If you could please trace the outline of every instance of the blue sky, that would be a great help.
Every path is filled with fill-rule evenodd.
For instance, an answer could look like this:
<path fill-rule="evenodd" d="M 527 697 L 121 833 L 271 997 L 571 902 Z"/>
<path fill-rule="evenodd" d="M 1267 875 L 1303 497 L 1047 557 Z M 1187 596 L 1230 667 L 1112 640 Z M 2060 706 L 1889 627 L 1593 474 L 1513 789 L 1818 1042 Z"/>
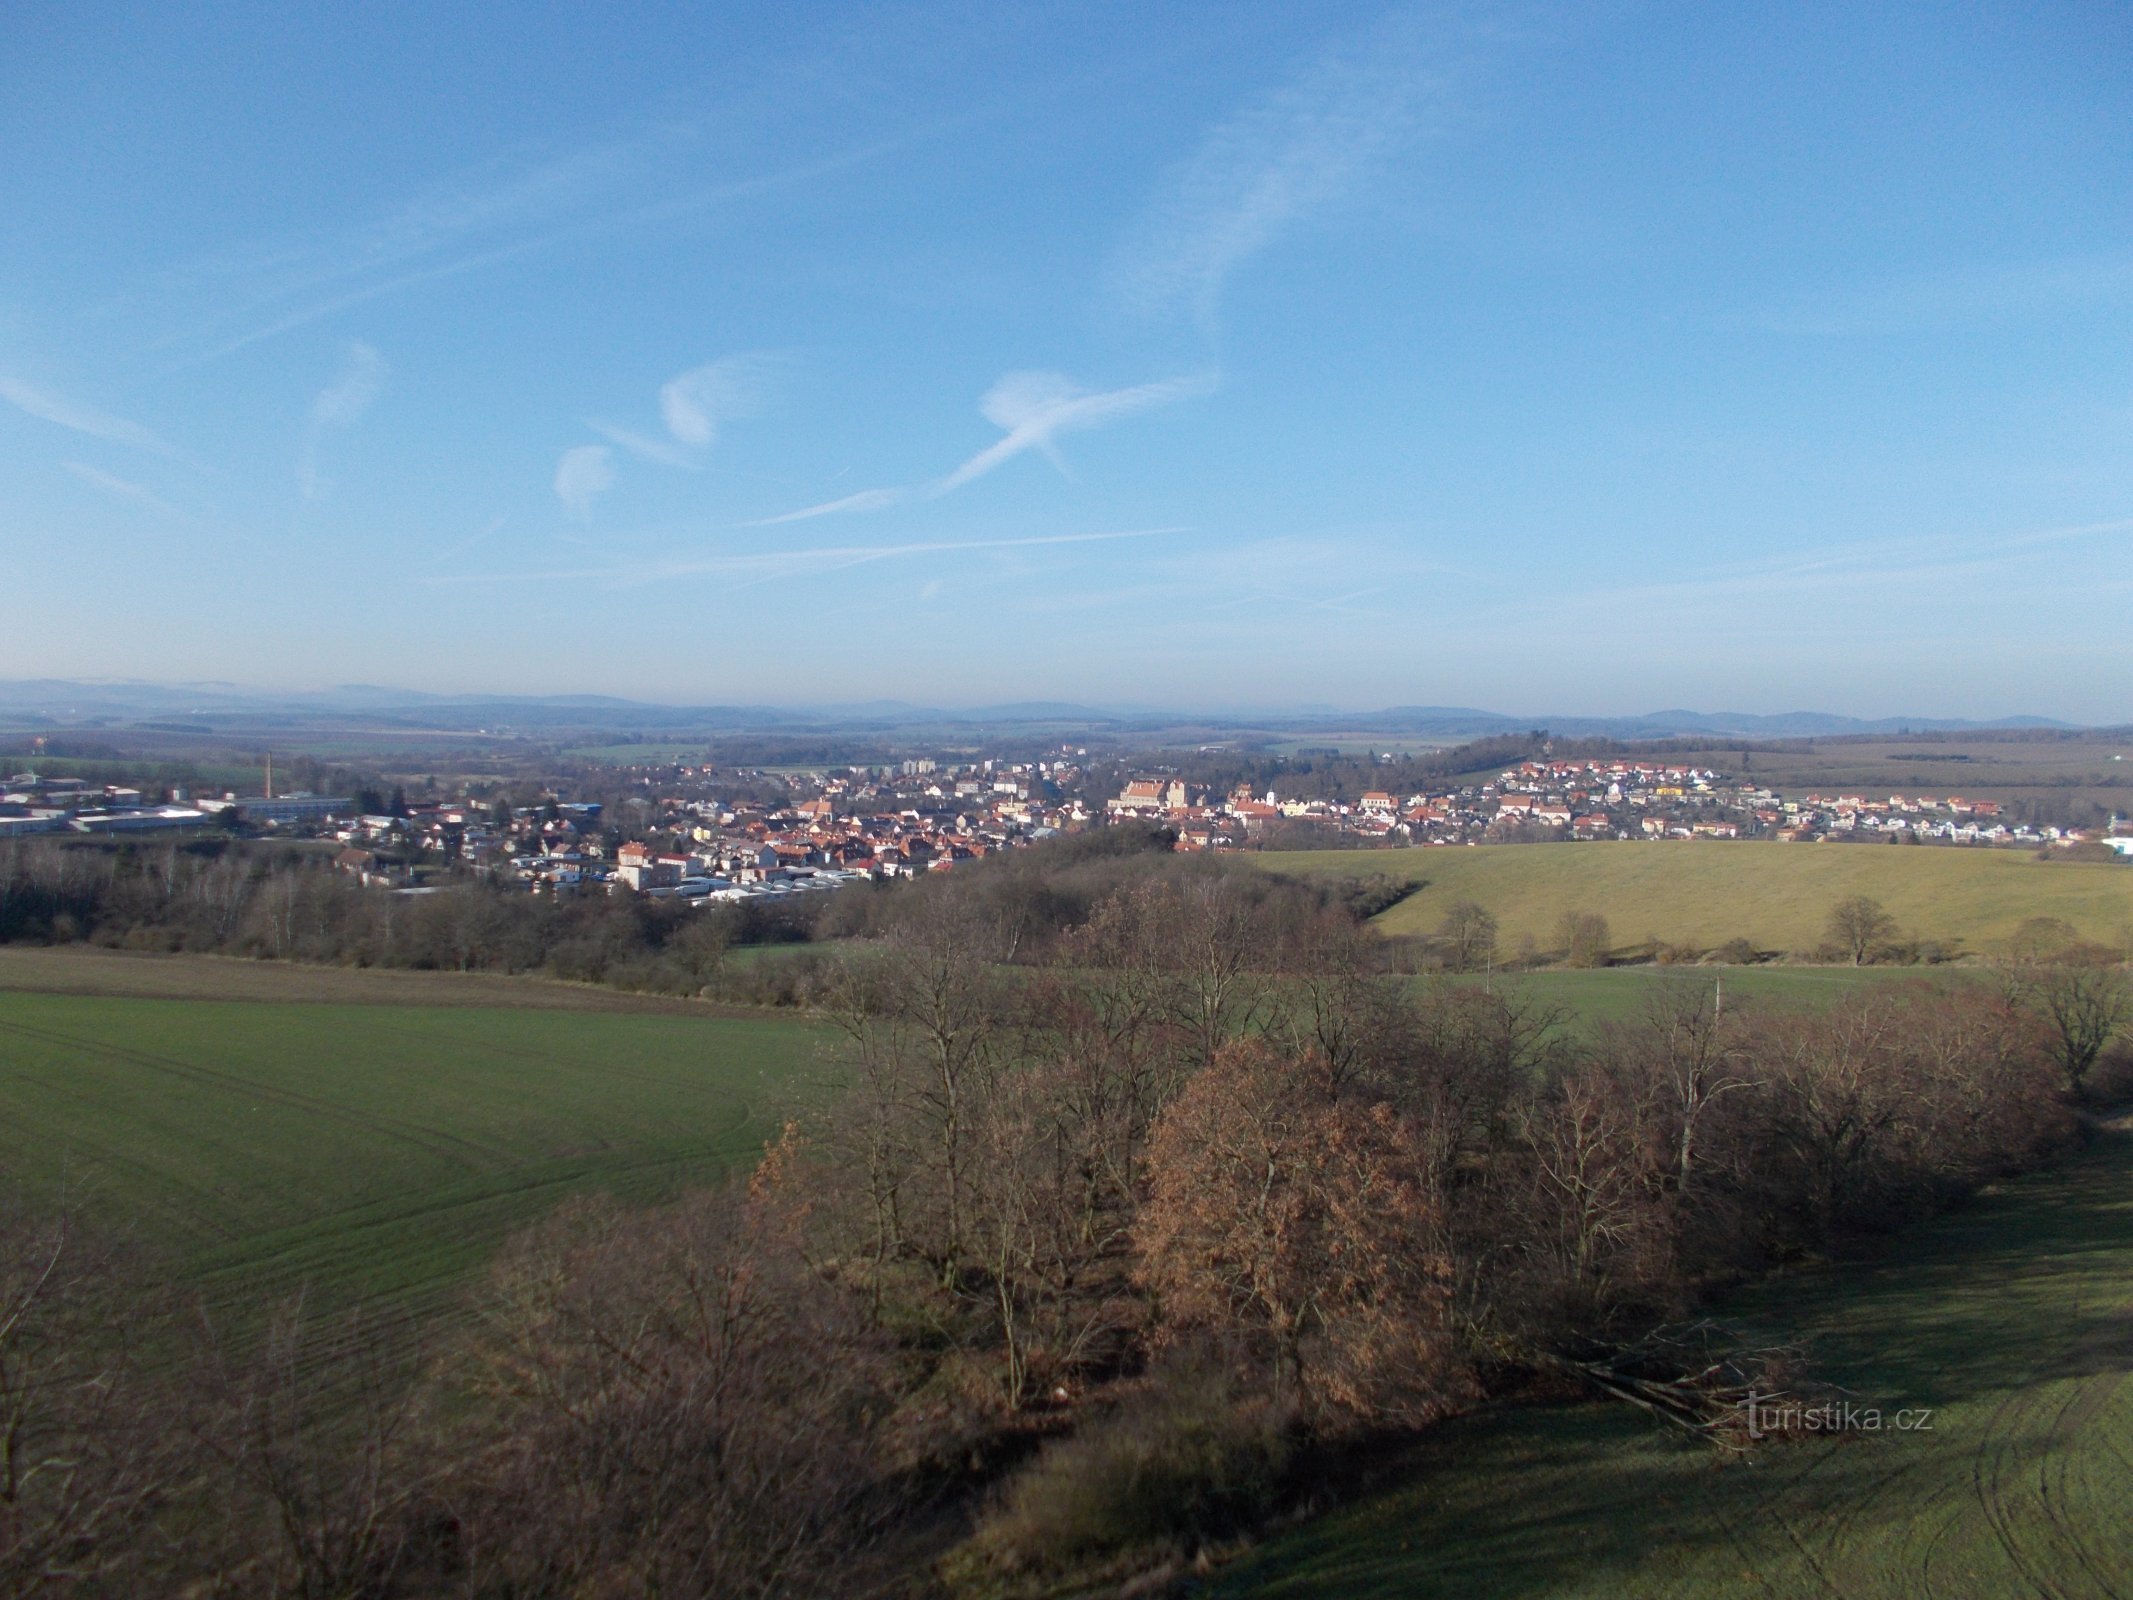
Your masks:
<path fill-rule="evenodd" d="M 0 23 L 0 674 L 617 694 L 695 702 L 1075 700 L 1210 708 L 1457 703 L 1536 713 L 1702 708 L 2133 719 L 2133 30 L 2124 6 L 1198 5 L 692 7 L 60 5 L 21 0 Z"/>

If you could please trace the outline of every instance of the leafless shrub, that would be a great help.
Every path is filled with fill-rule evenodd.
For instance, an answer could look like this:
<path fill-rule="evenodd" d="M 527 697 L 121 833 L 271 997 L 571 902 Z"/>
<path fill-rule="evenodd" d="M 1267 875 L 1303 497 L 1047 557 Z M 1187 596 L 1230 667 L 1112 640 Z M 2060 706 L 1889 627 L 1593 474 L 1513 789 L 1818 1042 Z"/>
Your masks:
<path fill-rule="evenodd" d="M 434 1514 L 435 1462 L 426 1428 L 428 1391 L 419 1348 L 399 1330 L 380 1326 L 359 1311 L 326 1318 L 310 1314 L 300 1298 L 274 1312 L 261 1336 L 214 1337 L 197 1375 L 203 1406 L 199 1425 L 213 1471 L 191 1513 L 187 1541 L 213 1560 L 221 1593 L 267 1600 L 397 1596 L 433 1553 L 424 1546 L 425 1518 Z"/>
<path fill-rule="evenodd" d="M 0 1211 L 0 1593 L 28 1596 L 74 1592 L 124 1594 L 152 1582 L 161 1551 L 154 1519 L 190 1476 L 192 1462 L 173 1396 L 144 1362 L 143 1346 L 165 1322 L 155 1298 L 116 1250 L 63 1208 L 40 1213 L 11 1198 Z"/>
<path fill-rule="evenodd" d="M 473 1374 L 482 1409 L 456 1499 L 465 1531 L 468 1593 L 815 1595 L 851 1567 L 876 1531 L 882 1488 L 870 1447 L 889 1403 L 880 1346 L 854 1299 L 809 1271 L 790 1240 L 746 1198 L 728 1191 L 696 1195 L 656 1212 L 632 1214 L 602 1200 L 575 1201 L 511 1246 L 492 1273 Z"/>

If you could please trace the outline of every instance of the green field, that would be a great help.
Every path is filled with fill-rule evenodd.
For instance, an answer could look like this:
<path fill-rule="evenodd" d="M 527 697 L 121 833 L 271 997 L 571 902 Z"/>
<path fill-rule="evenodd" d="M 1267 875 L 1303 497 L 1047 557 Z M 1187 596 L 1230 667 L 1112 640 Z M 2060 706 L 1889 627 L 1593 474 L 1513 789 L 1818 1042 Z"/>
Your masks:
<path fill-rule="evenodd" d="M 2072 1165 L 2013 1184 L 1956 1215 L 1902 1236 L 1882 1263 L 1798 1273 L 1735 1300 L 1726 1312 L 1779 1337 L 1809 1334 L 1814 1369 L 1883 1414 L 1883 1430 L 1804 1442 L 1767 1442 L 1745 1459 L 1725 1458 L 1616 1404 L 1506 1412 L 1463 1420 L 1433 1434 L 1403 1485 L 1268 1544 L 1222 1578 L 1215 1591 L 1242 1600 L 1551 1596 L 2104 1596 L 2133 1594 L 2133 1383 L 2133 1134 L 2121 1128 Z M 1930 1429 L 1895 1432 L 1897 1408 L 1931 1408 Z"/>
<path fill-rule="evenodd" d="M 1864 989 L 1891 984 L 1975 981 L 1980 974 L 1963 969 L 1926 970 L 1898 967 L 1784 966 L 1724 967 L 1639 965 L 1583 970 L 1551 968 L 1490 979 L 1415 980 L 1419 985 L 1442 980 L 1471 985 L 1487 982 L 1494 992 L 1541 1006 L 1562 1009 L 1574 1025 L 1634 1021 L 1646 1015 L 1657 990 L 1687 990 L 1705 1004 L 1715 996 L 1728 1011 L 1740 1007 L 1825 1007 Z"/>
<path fill-rule="evenodd" d="M 2084 938 L 2123 945 L 2133 933 L 2133 867 L 2105 862 L 2042 861 L 2027 852 L 1959 848 L 1771 843 L 1756 841 L 1610 841 L 1572 844 L 1418 848 L 1384 851 L 1270 853 L 1256 859 L 1269 870 L 1303 876 L 1359 876 L 1378 872 L 1422 887 L 1378 918 L 1391 934 L 1433 933 L 1453 901 L 1470 898 L 1497 916 L 1506 951 L 1528 936 L 1544 951 L 1555 945 L 1557 920 L 1568 910 L 1596 911 L 1606 917 L 1619 948 L 1650 939 L 1708 949 L 1743 936 L 1765 952 L 1810 951 L 1823 939 L 1829 908 L 1846 897 L 1863 894 L 1881 901 L 1908 937 L 1957 942 L 1971 952 L 1990 952 L 2033 915 L 2063 918 Z"/>
<path fill-rule="evenodd" d="M 700 740 L 693 742 L 648 742 L 566 747 L 561 753 L 565 759 L 613 765 L 664 765 L 700 762 L 707 758 L 708 746 L 707 741 Z"/>
<path fill-rule="evenodd" d="M 648 1200 L 753 1159 L 780 1108 L 809 1091 L 823 1073 L 822 1030 L 793 1020 L 540 1008 L 540 986 L 529 986 L 531 1005 L 464 1003 L 452 1004 L 376 1004 L 147 998 L 0 992 L 0 1178 L 42 1195 L 65 1186 L 101 1217 L 134 1230 L 149 1249 L 170 1254 L 215 1302 L 240 1305 L 306 1288 L 323 1305 L 363 1302 L 392 1317 L 420 1315 L 448 1302 L 501 1239 L 572 1191 L 597 1190 Z M 367 975 L 329 974 L 345 994 Z M 162 969 L 135 962 L 122 975 Z"/>

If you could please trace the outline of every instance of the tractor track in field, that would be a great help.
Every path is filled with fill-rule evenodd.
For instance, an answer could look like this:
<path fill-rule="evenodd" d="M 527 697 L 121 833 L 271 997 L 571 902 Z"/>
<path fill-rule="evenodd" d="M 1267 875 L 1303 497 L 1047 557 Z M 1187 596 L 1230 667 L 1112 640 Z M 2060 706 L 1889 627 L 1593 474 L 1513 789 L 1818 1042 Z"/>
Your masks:
<path fill-rule="evenodd" d="M 384 1025 L 371 1030 L 382 1036 L 407 1040 L 433 1047 L 448 1044 L 457 1051 L 485 1054 L 512 1063 L 531 1061 L 574 1072 L 597 1073 L 608 1079 L 665 1088 L 702 1086 L 691 1084 L 678 1072 L 606 1058 L 598 1058 L 506 1044 L 499 1042 L 402 1026 Z M 753 1073 L 759 1070 L 751 1065 L 742 1065 L 737 1070 Z"/>
<path fill-rule="evenodd" d="M 2098 1592 L 2109 1600 L 2126 1600 L 2122 1571 L 2114 1574 L 2102 1567 L 2078 1523 L 2067 1515 L 2068 1481 L 2077 1454 L 2072 1446 L 2090 1432 L 2109 1407 L 2126 1380 L 2127 1372 L 2121 1367 L 2079 1377 L 2052 1423 L 2038 1465 L 2037 1487 L 2039 1502 L 2067 1549 L 2098 1586 Z M 2133 1308 L 2121 1307 L 2108 1319 L 2106 1327 L 2075 1347 L 2076 1355 L 2110 1357 L 2128 1354 L 2129 1337 L 2133 1337 Z"/>
<path fill-rule="evenodd" d="M 734 1109 L 731 1120 L 687 1148 L 662 1147 L 625 1162 L 601 1162 L 594 1182 L 586 1183 L 587 1174 L 575 1170 L 544 1175 L 529 1181 L 513 1181 L 520 1176 L 508 1170 L 468 1181 L 474 1192 L 445 1190 L 415 1204 L 370 1198 L 312 1215 L 290 1229 L 291 1238 L 227 1263 L 206 1263 L 203 1270 L 210 1280 L 231 1273 L 269 1274 L 307 1251 L 344 1247 L 374 1231 L 422 1225 L 423 1221 L 482 1206 L 515 1206 L 546 1190 L 561 1194 L 584 1190 L 593 1192 L 663 1169 L 682 1169 L 707 1160 L 725 1164 L 722 1148 L 753 1122 L 753 1108 L 744 1101 Z M 527 1161 L 521 1171 L 544 1164 Z"/>
<path fill-rule="evenodd" d="M 2038 1566 L 2021 1539 L 2022 1517 L 2020 1508 L 2009 1504 L 2008 1487 L 2021 1465 L 2020 1429 L 2039 1408 L 2034 1369 L 2007 1389 L 1986 1420 L 1977 1446 L 1971 1454 L 1969 1475 L 1973 1495 L 2001 1553 L 2030 1592 L 2047 1600 L 2075 1600 Z"/>
<path fill-rule="evenodd" d="M 2124 1370 L 2109 1370 L 2073 1378 L 2069 1392 L 2056 1396 L 2041 1363 L 2007 1392 L 1988 1418 L 1971 1462 L 1972 1491 L 2001 1551 L 2032 1592 L 2049 1600 L 2128 1600 L 2124 1573 L 2106 1565 L 2078 1516 L 2068 1514 L 2068 1481 L 2076 1454 L 2074 1449 L 2108 1408 L 2128 1376 Z M 2079 1588 L 2068 1588 L 2051 1570 L 2062 1562 L 2044 1562 L 2040 1544 L 2077 1570 L 2085 1579 Z M 2101 1353 L 2093 1337 L 2074 1346 L 2067 1354 Z M 2034 1511 L 2015 1499 L 2034 1497 Z"/>
<path fill-rule="evenodd" d="M 62 1032 L 0 1018 L 0 1033 L 131 1064 L 160 1074 L 313 1115 L 342 1126 L 388 1133 L 450 1161 L 494 1156 L 497 1152 L 464 1138 L 381 1113 L 358 1112 L 317 1096 L 133 1047 L 105 1043 Z"/>

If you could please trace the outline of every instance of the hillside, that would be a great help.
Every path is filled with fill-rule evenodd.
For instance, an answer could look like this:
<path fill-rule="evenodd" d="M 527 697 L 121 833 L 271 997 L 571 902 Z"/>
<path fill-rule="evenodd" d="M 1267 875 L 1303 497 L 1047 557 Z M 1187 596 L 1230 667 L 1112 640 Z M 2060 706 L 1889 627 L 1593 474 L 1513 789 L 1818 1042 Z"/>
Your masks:
<path fill-rule="evenodd" d="M 1836 1595 L 1859 1596 L 2115 1595 L 2133 1592 L 2133 1545 L 2125 1537 L 2124 1508 L 2133 1486 L 2133 1138 L 2122 1126 L 2071 1166 L 2023 1180 L 1955 1215 L 1905 1235 L 1883 1263 L 1801 1273 L 1772 1282 L 1723 1309 L 1763 1333 L 1808 1336 L 1813 1369 L 1883 1416 L 1881 1431 L 1767 1444 L 1743 1461 L 1686 1442 L 1624 1406 L 1589 1405 L 1479 1417 L 1438 1430 L 1405 1485 L 1273 1542 L 1216 1586 L 1228 1597 L 1454 1597 Z M 1899 1408 L 1918 1426 L 1896 1431 Z"/>
<path fill-rule="evenodd" d="M 1299 875 L 1361 876 L 1377 872 L 1421 887 L 1377 919 L 1387 934 L 1434 932 L 1454 900 L 1472 899 L 1497 916 L 1506 950 L 1528 935 L 1547 950 L 1564 911 L 1592 910 L 1606 916 L 1618 947 L 1653 939 L 1707 948 L 1744 936 L 1764 951 L 1804 951 L 1821 942 L 1829 909 L 1845 897 L 1864 894 L 1880 901 L 1898 921 L 1905 937 L 1957 942 L 1969 952 L 1990 951 L 2030 916 L 2062 917 L 2085 938 L 2122 944 L 2133 931 L 2133 869 L 2112 863 L 2041 861 L 2026 853 L 1929 847 L 1796 845 L 1750 841 L 1609 842 L 1375 851 L 1271 853 L 1259 859 L 1268 870 Z"/>

